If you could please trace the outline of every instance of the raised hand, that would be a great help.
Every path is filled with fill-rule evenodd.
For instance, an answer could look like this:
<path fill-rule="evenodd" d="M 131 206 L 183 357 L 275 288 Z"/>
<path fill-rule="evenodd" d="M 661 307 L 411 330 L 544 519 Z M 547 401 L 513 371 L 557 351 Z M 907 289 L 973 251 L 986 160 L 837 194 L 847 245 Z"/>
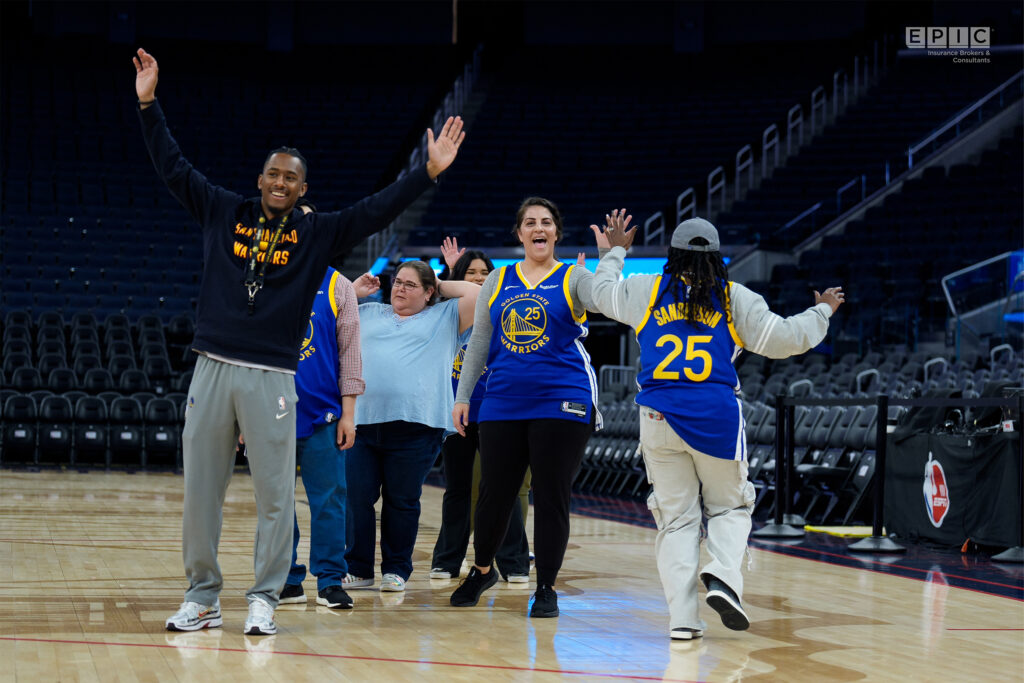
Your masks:
<path fill-rule="evenodd" d="M 814 291 L 815 299 L 815 305 L 822 303 L 826 303 L 831 307 L 833 314 L 845 301 L 845 295 L 842 290 L 842 287 L 833 287 L 825 290 L 824 294 L 820 294 L 818 291 Z"/>
<path fill-rule="evenodd" d="M 428 143 L 427 148 L 428 154 L 427 171 L 430 179 L 436 179 L 438 175 L 450 166 L 457 154 L 459 148 L 465 137 L 465 134 L 461 117 L 448 117 L 436 141 L 432 129 L 427 128 Z"/>
<path fill-rule="evenodd" d="M 449 269 L 453 269 L 458 260 L 466 250 L 466 248 L 459 249 L 458 245 L 457 238 L 453 237 L 446 237 L 440 248 L 443 257 Z"/>
<path fill-rule="evenodd" d="M 367 272 L 357 278 L 353 282 L 353 286 L 357 298 L 363 298 L 371 296 L 381 289 L 379 278 Z"/>
<path fill-rule="evenodd" d="M 582 251 L 578 253 L 577 258 L 576 265 L 580 267 L 585 267 L 586 261 L 586 254 Z M 591 227 L 596 227 L 595 225 Z"/>
<path fill-rule="evenodd" d="M 158 64 L 154 57 L 140 47 L 137 52 L 137 56 L 133 58 L 137 74 L 136 79 L 136 89 L 138 98 L 140 102 L 151 102 L 155 97 L 155 91 L 158 80 Z"/>
<path fill-rule="evenodd" d="M 599 249 L 609 249 L 616 246 L 620 246 L 628 250 L 631 245 L 636 233 L 636 226 L 628 228 L 633 216 L 626 214 L 626 208 L 614 210 L 606 216 L 606 224 L 600 228 L 593 223 L 590 227 L 595 236 L 595 240 Z"/>

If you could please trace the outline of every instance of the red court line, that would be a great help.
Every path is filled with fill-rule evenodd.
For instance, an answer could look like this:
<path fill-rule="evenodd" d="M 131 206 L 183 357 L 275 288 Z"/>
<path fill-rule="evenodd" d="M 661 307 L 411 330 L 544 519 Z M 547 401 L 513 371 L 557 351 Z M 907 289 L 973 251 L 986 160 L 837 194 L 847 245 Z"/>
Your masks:
<path fill-rule="evenodd" d="M 673 683 L 700 683 L 687 679 L 671 679 L 658 676 L 642 676 L 633 674 L 553 669 L 546 669 L 523 667 L 423 660 L 372 657 L 364 656 L 282 651 L 258 651 L 262 655 L 268 654 L 392 663 L 424 664 L 467 668 L 547 673 L 629 679 L 634 680 L 669 681 Z M 175 650 L 180 649 L 250 654 L 249 650 L 242 648 L 227 648 L 192 646 L 178 646 L 167 644 L 128 643 L 120 642 L 96 641 L 33 638 L 0 636 L 0 641 L 119 646 L 168 649 Z"/>
<path fill-rule="evenodd" d="M 764 543 L 784 547 L 790 547 L 796 550 L 850 560 L 863 561 L 871 562 L 883 566 L 892 567 L 908 571 L 912 571 L 922 573 L 933 573 L 935 570 L 924 569 L 860 558 L 809 548 L 801 548 L 794 546 L 757 539 L 755 543 Z M 939 570 L 943 575 L 949 577 L 971 582 L 985 584 L 1018 590 L 1022 590 L 1021 586 L 1006 584 L 952 574 Z"/>
<path fill-rule="evenodd" d="M 929 583 L 935 583 L 924 578 L 902 575 L 897 573 L 884 571 L 867 567 L 859 567 L 837 563 L 812 557 L 802 557 L 769 548 L 753 546 L 754 549 L 796 559 L 821 563 L 834 567 L 847 568 L 859 571 L 865 571 L 882 574 L 887 576 Z M 947 587 L 974 592 L 993 597 L 1008 599 L 1024 602 L 1024 598 L 1013 597 L 965 586 L 951 586 Z M 885 566 L 894 566 L 881 563 L 876 563 Z M 1021 590 L 1017 587 L 1010 586 L 1016 590 Z M 758 543 L 765 543 L 759 539 Z M 917 570 L 923 572 L 928 570 Z"/>

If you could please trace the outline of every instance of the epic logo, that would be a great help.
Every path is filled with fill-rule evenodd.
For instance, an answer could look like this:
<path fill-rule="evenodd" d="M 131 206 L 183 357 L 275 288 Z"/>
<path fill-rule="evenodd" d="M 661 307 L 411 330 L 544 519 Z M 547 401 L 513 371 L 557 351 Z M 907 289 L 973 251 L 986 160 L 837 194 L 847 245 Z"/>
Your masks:
<path fill-rule="evenodd" d="M 929 459 L 925 466 L 925 472 L 923 490 L 929 520 L 936 528 L 941 527 L 943 521 L 949 510 L 950 503 L 948 487 L 943 468 L 939 462 L 933 459 L 933 454 L 929 451 Z"/>

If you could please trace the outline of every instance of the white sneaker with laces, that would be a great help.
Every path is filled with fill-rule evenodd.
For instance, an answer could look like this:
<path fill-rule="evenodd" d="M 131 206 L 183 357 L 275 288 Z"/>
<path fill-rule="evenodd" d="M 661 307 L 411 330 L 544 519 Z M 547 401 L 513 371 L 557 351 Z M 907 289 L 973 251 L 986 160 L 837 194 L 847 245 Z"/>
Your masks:
<path fill-rule="evenodd" d="M 366 578 L 356 576 L 349 573 L 342 580 L 342 587 L 345 589 L 365 587 L 373 586 L 374 580 L 372 577 Z"/>
<path fill-rule="evenodd" d="M 274 612 L 274 608 L 262 598 L 256 597 L 250 600 L 249 607 L 248 616 L 246 620 L 243 633 L 247 635 L 274 635 L 277 631 L 276 623 L 273 620 Z"/>
<path fill-rule="evenodd" d="M 437 567 L 432 568 L 429 574 L 429 578 L 434 579 L 451 579 L 452 575 L 450 571 Z"/>
<path fill-rule="evenodd" d="M 222 623 L 219 600 L 209 607 L 196 602 L 188 601 L 183 602 L 176 613 L 165 621 L 165 628 L 169 631 L 195 631 L 200 629 L 220 627 Z"/>
<path fill-rule="evenodd" d="M 389 573 L 383 575 L 380 590 L 382 592 L 403 592 L 405 589 L 405 580 L 396 574 Z"/>

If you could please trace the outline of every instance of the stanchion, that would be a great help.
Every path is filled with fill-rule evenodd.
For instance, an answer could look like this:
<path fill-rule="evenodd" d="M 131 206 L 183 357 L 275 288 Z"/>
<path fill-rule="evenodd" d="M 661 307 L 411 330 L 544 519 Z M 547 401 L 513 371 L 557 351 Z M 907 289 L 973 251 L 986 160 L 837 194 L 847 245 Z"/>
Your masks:
<path fill-rule="evenodd" d="M 786 492 L 783 519 L 785 524 L 801 528 L 805 527 L 806 521 L 801 515 L 790 512 L 796 494 L 795 477 L 795 405 L 787 405 L 786 432 Z"/>
<path fill-rule="evenodd" d="M 1017 418 L 1015 426 L 1018 443 L 1018 466 L 1020 470 L 1020 475 L 1018 483 L 1018 510 L 1024 503 L 1024 435 L 1021 431 L 1021 426 L 1024 421 L 1024 394 L 1018 394 L 1017 401 Z M 1024 563 L 1024 519 L 1019 519 L 1019 533 L 1017 545 L 991 557 L 993 562 Z"/>
<path fill-rule="evenodd" d="M 776 421 L 775 477 L 776 494 L 774 516 L 774 521 L 752 532 L 750 536 L 760 538 L 800 538 L 806 535 L 804 531 L 784 523 L 783 516 L 788 494 L 786 490 L 786 472 L 783 468 L 787 453 L 786 435 L 787 411 L 783 394 L 778 394 L 775 399 Z"/>
<path fill-rule="evenodd" d="M 900 545 L 883 535 L 884 505 L 884 492 L 887 432 L 888 396 L 882 393 L 878 398 L 877 404 L 875 449 L 876 453 L 876 460 L 872 483 L 874 497 L 872 535 L 849 545 L 848 550 L 852 552 L 867 552 L 886 553 L 905 552 L 906 548 Z"/>

